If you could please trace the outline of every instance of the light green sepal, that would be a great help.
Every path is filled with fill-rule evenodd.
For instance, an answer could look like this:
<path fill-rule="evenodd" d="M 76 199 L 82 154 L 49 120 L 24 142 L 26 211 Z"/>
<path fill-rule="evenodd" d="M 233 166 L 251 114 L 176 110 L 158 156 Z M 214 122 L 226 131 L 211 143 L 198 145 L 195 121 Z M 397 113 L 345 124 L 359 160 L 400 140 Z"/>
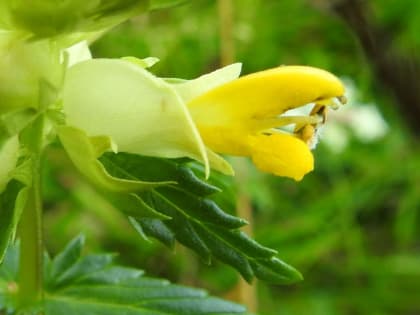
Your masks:
<path fill-rule="evenodd" d="M 104 152 L 113 150 L 114 146 L 110 137 L 104 136 L 89 137 L 82 131 L 76 128 L 67 126 L 63 126 L 58 128 L 58 135 L 65 149 L 73 162 L 80 172 L 84 175 L 94 184 L 103 189 L 115 192 L 131 192 L 140 191 L 153 188 L 159 186 L 170 184 L 174 184 L 174 182 L 147 182 L 132 180 L 122 179 L 111 176 L 106 170 L 104 166 L 97 160 Z"/>
<path fill-rule="evenodd" d="M 177 92 L 179 94 L 186 104 L 193 99 L 203 94 L 208 91 L 233 80 L 239 77 L 241 71 L 242 63 L 235 63 L 201 76 L 195 79 L 186 81 L 179 83 L 174 83 L 173 86 Z"/>
<path fill-rule="evenodd" d="M 76 64 L 68 69 L 63 91 L 63 106 L 67 125 L 75 127 L 85 131 L 88 136 L 109 136 L 118 147 L 118 151 L 156 157 L 171 158 L 188 157 L 201 161 L 205 165 L 207 175 L 209 171 L 209 165 L 204 145 L 197 129 L 187 109 L 185 104 L 172 85 L 157 77 L 146 70 L 136 62 L 124 60 L 100 59 L 93 59 Z"/>
<path fill-rule="evenodd" d="M 149 68 L 156 64 L 158 61 L 159 63 L 159 58 L 153 57 L 149 57 L 141 59 L 135 57 L 130 56 L 126 57 L 123 57 L 120 59 L 131 62 L 143 68 Z"/>
<path fill-rule="evenodd" d="M 207 148 L 207 152 L 206 150 L 208 156 L 211 169 L 213 169 L 227 175 L 233 176 L 234 175 L 234 171 L 231 165 L 223 158 L 218 154 Z"/>

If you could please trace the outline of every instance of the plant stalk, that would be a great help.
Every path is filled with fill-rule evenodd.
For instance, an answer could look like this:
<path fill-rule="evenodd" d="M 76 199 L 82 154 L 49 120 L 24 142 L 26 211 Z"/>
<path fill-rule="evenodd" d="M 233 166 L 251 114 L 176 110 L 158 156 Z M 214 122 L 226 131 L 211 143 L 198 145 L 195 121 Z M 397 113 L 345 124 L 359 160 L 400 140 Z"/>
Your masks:
<path fill-rule="evenodd" d="M 235 47 L 233 31 L 234 27 L 234 5 L 232 0 L 219 0 L 218 3 L 219 18 L 220 38 L 220 49 L 221 65 L 224 66 L 231 64 L 235 61 Z"/>
<path fill-rule="evenodd" d="M 43 128 L 43 119 L 39 118 L 27 132 L 29 144 L 27 146 L 31 153 L 32 167 L 32 183 L 27 192 L 27 200 L 21 215 L 19 230 L 20 234 L 20 249 L 19 272 L 19 304 L 21 308 L 34 305 L 42 299 L 43 291 L 43 244 L 42 221 L 41 171 L 42 132 Z"/>

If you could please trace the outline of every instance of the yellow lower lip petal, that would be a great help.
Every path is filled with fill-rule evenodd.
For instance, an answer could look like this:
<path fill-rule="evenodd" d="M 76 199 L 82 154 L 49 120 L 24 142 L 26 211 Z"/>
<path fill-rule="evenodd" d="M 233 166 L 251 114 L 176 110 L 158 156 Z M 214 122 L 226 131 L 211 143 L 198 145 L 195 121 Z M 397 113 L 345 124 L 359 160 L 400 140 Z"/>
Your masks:
<path fill-rule="evenodd" d="M 313 170 L 314 164 L 314 160 L 311 152 L 306 144 L 301 140 L 291 135 L 285 134 L 273 134 L 269 135 L 259 134 L 261 135 L 250 136 L 249 141 L 251 149 L 251 156 L 254 163 L 259 170 L 279 176 L 283 176 L 292 178 L 298 181 L 302 179 L 304 175 Z"/>
<path fill-rule="evenodd" d="M 207 147 L 214 151 L 218 153 L 239 156 L 249 156 L 250 154 L 248 139 L 249 130 L 244 130 L 233 125 L 232 126 L 200 127 L 199 128 L 200 135 Z"/>

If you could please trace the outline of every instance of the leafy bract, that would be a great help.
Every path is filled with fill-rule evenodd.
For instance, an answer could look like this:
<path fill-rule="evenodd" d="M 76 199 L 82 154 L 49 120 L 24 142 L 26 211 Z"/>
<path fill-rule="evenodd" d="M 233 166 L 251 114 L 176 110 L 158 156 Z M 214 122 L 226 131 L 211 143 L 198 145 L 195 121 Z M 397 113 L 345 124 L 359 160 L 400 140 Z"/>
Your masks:
<path fill-rule="evenodd" d="M 166 315 L 209 314 L 216 315 L 245 314 L 245 307 L 217 298 L 209 297 L 205 291 L 178 285 L 173 285 L 165 280 L 146 277 L 141 270 L 115 265 L 112 260 L 114 255 L 106 254 L 101 254 L 82 256 L 80 254 L 84 241 L 84 237 L 80 236 L 75 239 L 60 253 L 53 260 L 47 260 L 44 275 L 45 290 L 43 308 L 43 315 L 113 315 L 126 314 L 145 315 Z M 0 311 L 7 311 L 7 314 L 17 314 L 15 302 L 17 276 L 16 267 L 18 263 L 19 252 L 16 246 L 11 246 L 6 255 L 4 262 L 0 267 Z"/>
<path fill-rule="evenodd" d="M 58 132 L 61 142 L 75 165 L 90 181 L 100 188 L 115 192 L 131 192 L 146 189 L 160 185 L 168 184 L 170 182 L 152 182 L 117 178 L 110 175 L 103 166 L 97 159 L 100 156 L 107 150 L 112 150 L 113 145 L 112 141 L 109 137 L 105 136 L 88 137 L 83 131 L 76 128 L 65 126 L 61 126 Z"/>
<path fill-rule="evenodd" d="M 124 153 L 107 153 L 100 157 L 100 161 L 111 175 L 120 178 L 135 180 L 147 180 L 151 178 L 157 178 L 161 180 L 175 181 L 179 184 L 171 184 L 135 193 L 146 205 L 171 219 L 147 218 L 137 217 L 130 220 L 143 237 L 153 237 L 170 247 L 177 241 L 190 248 L 202 257 L 205 262 L 210 263 L 211 259 L 215 258 L 237 269 L 248 282 L 255 277 L 274 283 L 282 284 L 294 282 L 301 279 L 300 273 L 292 267 L 275 257 L 276 251 L 261 245 L 238 229 L 245 225 L 246 221 L 225 212 L 212 200 L 212 196 L 217 194 L 217 189 L 204 182 L 188 169 L 188 160 L 172 160 L 146 157 Z M 119 208 L 123 210 L 125 204 L 120 204 Z"/>

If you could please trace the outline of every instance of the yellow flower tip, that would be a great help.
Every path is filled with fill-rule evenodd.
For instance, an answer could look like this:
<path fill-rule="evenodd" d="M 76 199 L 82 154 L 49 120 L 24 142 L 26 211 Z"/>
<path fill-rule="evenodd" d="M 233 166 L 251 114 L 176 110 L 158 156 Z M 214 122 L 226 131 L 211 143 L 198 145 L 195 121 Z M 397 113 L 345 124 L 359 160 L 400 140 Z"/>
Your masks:
<path fill-rule="evenodd" d="M 296 180 L 301 180 L 305 174 L 313 170 L 314 160 L 309 148 L 315 147 L 319 128 L 326 120 L 328 107 L 335 108 L 345 103 L 345 88 L 341 81 L 334 75 L 324 70 L 306 66 L 281 66 L 275 68 L 251 74 L 218 86 L 194 98 L 190 99 L 187 105 L 203 140 L 208 147 L 216 152 L 232 155 L 249 156 L 253 159 L 254 163 L 260 170 L 280 176 L 290 177 Z M 282 115 L 289 110 L 303 106 L 314 102 L 313 110 L 307 115 L 296 116 Z M 277 129 L 288 125 L 295 125 L 293 134 L 281 133 Z"/>
<path fill-rule="evenodd" d="M 290 109 L 296 108 L 311 103 L 329 103 L 336 98 L 341 99 L 345 90 L 341 81 L 334 75 L 324 70 L 306 66 L 282 66 L 266 70 L 247 75 L 219 86 L 190 101 L 188 105 L 194 117 L 204 124 L 209 120 L 225 114 L 224 121 L 231 121 L 236 118 L 247 119 L 263 119 L 279 115 Z"/>
<path fill-rule="evenodd" d="M 335 97 L 340 97 L 344 95 L 345 89 L 341 80 L 331 73 L 325 70 L 319 68 L 299 65 L 291 65 L 287 66 L 282 66 L 254 73 L 240 78 L 244 80 L 257 82 L 260 81 L 267 83 L 270 88 L 270 84 L 274 84 L 278 90 L 285 90 L 285 92 L 289 94 L 288 90 L 300 91 L 300 96 L 305 96 L 314 95 L 315 98 L 309 100 L 309 102 L 315 101 L 318 99 L 327 99 Z M 298 100 L 299 95 L 296 96 Z"/>
<path fill-rule="evenodd" d="M 314 161 L 313 156 L 306 143 L 294 136 L 287 134 L 278 133 L 274 134 L 261 134 L 249 137 L 249 141 L 251 149 L 251 156 L 254 163 L 259 170 L 279 176 L 289 177 L 299 181 L 302 179 L 304 175 L 313 170 L 314 166 Z"/>

